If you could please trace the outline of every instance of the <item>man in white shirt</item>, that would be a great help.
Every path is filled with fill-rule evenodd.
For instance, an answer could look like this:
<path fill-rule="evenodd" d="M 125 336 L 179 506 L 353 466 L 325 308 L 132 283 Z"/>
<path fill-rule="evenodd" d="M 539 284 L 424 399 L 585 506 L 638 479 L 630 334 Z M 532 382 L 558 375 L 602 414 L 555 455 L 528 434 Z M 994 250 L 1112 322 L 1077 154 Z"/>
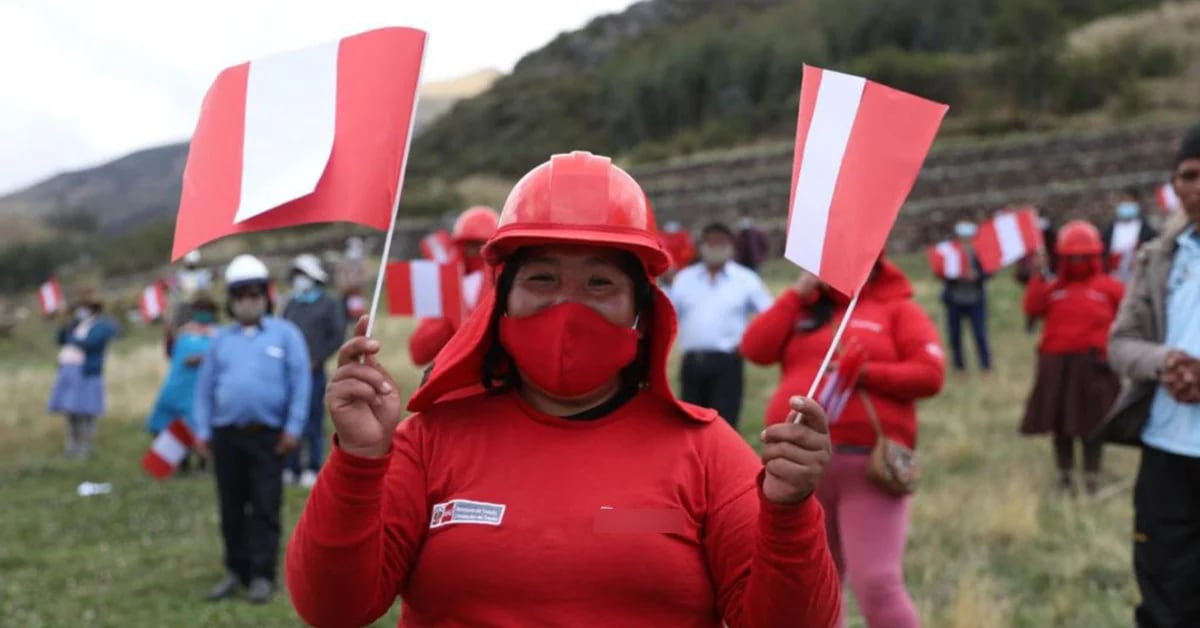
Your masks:
<path fill-rule="evenodd" d="M 681 373 L 682 400 L 714 409 L 733 426 L 737 427 L 743 394 L 743 361 L 737 350 L 750 317 L 769 308 L 773 300 L 762 280 L 755 272 L 732 261 L 735 237 L 729 226 L 714 222 L 701 230 L 700 261 L 679 271 L 668 291 L 679 318 L 679 345 L 683 353 Z"/>

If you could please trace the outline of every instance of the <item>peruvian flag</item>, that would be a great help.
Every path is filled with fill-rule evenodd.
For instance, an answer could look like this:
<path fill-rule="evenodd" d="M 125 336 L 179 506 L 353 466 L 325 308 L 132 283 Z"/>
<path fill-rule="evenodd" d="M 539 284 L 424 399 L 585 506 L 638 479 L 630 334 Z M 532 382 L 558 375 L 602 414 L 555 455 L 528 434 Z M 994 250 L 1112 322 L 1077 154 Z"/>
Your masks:
<path fill-rule="evenodd" d="M 968 258 L 964 249 L 960 243 L 953 241 L 943 241 L 927 249 L 927 258 L 934 275 L 941 279 L 959 279 L 968 273 Z"/>
<path fill-rule="evenodd" d="M 40 307 L 44 316 L 49 316 L 59 311 L 63 306 L 63 298 L 61 289 L 57 279 L 51 278 L 40 286 L 38 295 Z"/>
<path fill-rule="evenodd" d="M 154 439 L 149 450 L 142 459 L 142 467 L 151 475 L 160 480 L 164 480 L 172 474 L 175 469 L 186 457 L 195 444 L 195 438 L 186 423 L 181 418 L 176 418 Z"/>
<path fill-rule="evenodd" d="M 455 258 L 452 238 L 450 234 L 442 228 L 423 237 L 420 242 L 420 249 L 422 254 L 427 260 L 431 260 L 438 263 L 445 263 Z"/>
<path fill-rule="evenodd" d="M 973 240 L 973 244 L 984 272 L 991 273 L 1020 259 L 1044 247 L 1043 236 L 1038 224 L 1038 216 L 1036 210 L 1028 207 L 1015 211 L 1007 210 L 999 213 L 991 220 L 982 224 Z"/>
<path fill-rule="evenodd" d="M 140 297 L 139 304 L 139 311 L 144 322 L 151 323 L 161 318 L 165 309 L 166 294 L 163 285 L 159 282 L 155 282 L 144 289 Z"/>
<path fill-rule="evenodd" d="M 785 257 L 815 275 L 838 292 L 849 295 L 855 293 L 865 281 L 881 251 L 901 206 L 910 192 L 947 109 L 945 104 L 933 102 L 858 77 L 805 65 L 801 89 Z"/>
<path fill-rule="evenodd" d="M 1181 202 L 1174 190 L 1173 184 L 1167 183 L 1159 187 L 1156 192 L 1156 200 L 1161 213 L 1168 214 L 1183 208 Z"/>
<path fill-rule="evenodd" d="M 411 316 L 419 318 L 446 318 L 456 325 L 462 320 L 464 305 L 462 286 L 463 281 L 461 265 L 457 262 L 439 263 L 428 260 L 414 260 L 390 263 L 386 270 L 386 278 L 389 313 L 398 316 Z"/>
<path fill-rule="evenodd" d="M 833 372 L 827 374 L 817 396 L 816 400 L 826 411 L 829 423 L 835 423 L 846 406 L 854 390 L 866 360 L 866 352 L 859 343 L 852 340 L 846 343 L 836 367 Z"/>
<path fill-rule="evenodd" d="M 410 140 L 426 36 L 423 31 L 396 27 L 371 31 L 312 47 L 268 56 L 223 70 L 213 83 L 203 101 L 184 172 L 172 261 L 207 242 L 229 235 L 319 222 L 346 221 L 386 231 L 390 225 L 400 188 Z"/>

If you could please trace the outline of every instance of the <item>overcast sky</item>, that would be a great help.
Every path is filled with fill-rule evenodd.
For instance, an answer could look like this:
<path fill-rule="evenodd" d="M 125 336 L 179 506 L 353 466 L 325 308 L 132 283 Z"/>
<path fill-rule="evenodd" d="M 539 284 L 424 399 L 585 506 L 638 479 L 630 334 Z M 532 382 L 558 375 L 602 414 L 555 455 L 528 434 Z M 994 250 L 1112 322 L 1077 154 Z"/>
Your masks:
<path fill-rule="evenodd" d="M 185 139 L 193 129 L 203 94 L 220 69 L 268 53 L 306 46 L 381 26 L 402 25 L 423 28 L 431 34 L 424 71 L 425 81 L 443 80 L 488 67 L 508 71 L 522 55 L 549 42 L 557 33 L 582 26 L 593 16 L 625 9 L 633 0 L 82 0 L 0 0 L 0 195 L 56 173 L 94 165 L 144 147 Z"/>

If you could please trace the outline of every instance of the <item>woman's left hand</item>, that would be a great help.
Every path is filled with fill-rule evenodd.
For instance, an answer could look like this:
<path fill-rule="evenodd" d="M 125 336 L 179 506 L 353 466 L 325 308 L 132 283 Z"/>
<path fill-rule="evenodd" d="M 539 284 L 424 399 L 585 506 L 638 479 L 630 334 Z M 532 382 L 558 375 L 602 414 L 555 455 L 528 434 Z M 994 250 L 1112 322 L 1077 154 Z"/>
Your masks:
<path fill-rule="evenodd" d="M 796 504 L 809 497 L 814 490 L 828 465 L 831 457 L 831 447 L 826 413 L 815 401 L 804 397 L 796 396 L 790 399 L 791 412 L 787 422 L 770 426 L 762 432 L 762 458 L 765 469 L 762 490 L 766 499 L 779 504 Z M 791 422 L 796 415 L 800 417 L 798 422 Z"/>

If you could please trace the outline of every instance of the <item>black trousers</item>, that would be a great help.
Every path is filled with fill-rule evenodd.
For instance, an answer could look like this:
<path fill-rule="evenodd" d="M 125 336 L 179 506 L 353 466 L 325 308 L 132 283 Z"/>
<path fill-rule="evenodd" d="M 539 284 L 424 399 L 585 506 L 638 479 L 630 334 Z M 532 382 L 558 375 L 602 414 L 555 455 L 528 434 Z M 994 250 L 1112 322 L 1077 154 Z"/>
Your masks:
<path fill-rule="evenodd" d="M 682 399 L 686 402 L 714 409 L 729 423 L 736 428 L 738 424 L 743 394 L 743 359 L 738 353 L 707 351 L 691 351 L 684 354 L 681 372 Z"/>
<path fill-rule="evenodd" d="M 281 430 L 268 428 L 252 429 L 226 427 L 214 429 L 211 445 L 219 503 L 221 528 L 225 549 L 225 566 L 247 584 L 254 578 L 263 578 L 275 582 L 280 538 L 280 514 L 282 503 L 282 472 L 285 459 L 275 454 Z"/>
<path fill-rule="evenodd" d="M 1135 526 L 1133 555 L 1135 574 L 1143 600 L 1134 613 L 1139 628 L 1168 628 L 1200 626 L 1200 459 L 1173 454 L 1144 445 L 1134 492 Z"/>

